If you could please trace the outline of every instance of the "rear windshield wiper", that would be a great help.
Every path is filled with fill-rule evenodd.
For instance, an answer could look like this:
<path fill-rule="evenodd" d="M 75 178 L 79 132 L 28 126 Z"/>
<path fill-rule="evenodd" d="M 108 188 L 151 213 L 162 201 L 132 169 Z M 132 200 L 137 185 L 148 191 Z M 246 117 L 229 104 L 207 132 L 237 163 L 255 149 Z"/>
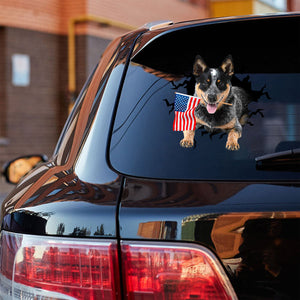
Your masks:
<path fill-rule="evenodd" d="M 294 148 L 296 149 L 292 149 L 284 151 L 272 153 L 261 156 L 255 158 L 256 164 L 256 169 L 261 170 L 267 170 L 290 171 L 300 171 L 300 148 Z"/>

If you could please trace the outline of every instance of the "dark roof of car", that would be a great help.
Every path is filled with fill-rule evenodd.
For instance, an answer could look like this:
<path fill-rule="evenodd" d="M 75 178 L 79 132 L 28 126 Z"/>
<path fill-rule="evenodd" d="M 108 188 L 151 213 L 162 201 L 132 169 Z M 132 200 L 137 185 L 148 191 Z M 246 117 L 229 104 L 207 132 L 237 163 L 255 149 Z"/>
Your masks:
<path fill-rule="evenodd" d="M 190 45 L 190 35 L 195 32 L 194 44 L 192 48 L 201 51 L 202 55 L 206 57 L 209 65 L 209 55 L 212 47 L 220 49 L 220 57 L 229 53 L 236 58 L 234 51 L 238 52 L 240 58 L 243 53 L 242 49 L 246 47 L 252 47 L 257 49 L 261 44 L 267 45 L 268 49 L 265 53 L 270 52 L 273 47 L 282 47 L 282 56 L 293 57 L 297 60 L 298 54 L 292 52 L 297 50 L 286 47 L 285 39 L 293 39 L 299 30 L 296 19 L 300 17 L 300 13 L 279 13 L 281 14 L 257 15 L 196 20 L 175 23 L 163 21 L 160 26 L 156 24 L 151 31 L 151 25 L 148 31 L 141 35 L 135 46 L 132 56 L 132 61 L 153 69 L 174 74 L 182 75 L 182 67 L 180 71 L 176 69 L 177 64 L 172 59 L 174 51 L 176 54 L 176 62 L 179 58 L 187 62 L 187 71 L 193 62 L 186 58 L 194 58 L 197 53 L 187 53 L 187 49 Z M 278 70 L 278 68 L 269 55 L 257 55 L 248 58 L 248 62 L 252 59 L 252 63 L 248 63 L 248 69 L 252 65 L 257 73 L 257 65 L 264 65 L 262 72 L 274 72 L 275 67 L 277 72 L 298 72 L 298 70 Z M 277 34 L 282 33 L 281 26 L 285 20 L 289 22 L 295 22 L 295 31 L 289 34 Z M 156 56 L 165 56 L 169 58 L 163 69 L 161 62 L 158 63 Z M 208 38 L 215 34 L 214 45 L 209 45 L 205 44 Z M 249 35 L 255 36 L 256 44 L 247 44 Z M 199 37 L 199 27 L 203 26 L 203 31 Z M 177 56 L 180 51 L 184 53 L 184 57 Z M 289 66 L 297 66 L 296 62 Z M 278 21 L 267 22 L 274 19 Z M 252 71 L 247 69 L 247 73 Z M 185 34 L 188 30 L 189 35 Z M 243 57 L 241 60 L 247 60 Z"/>

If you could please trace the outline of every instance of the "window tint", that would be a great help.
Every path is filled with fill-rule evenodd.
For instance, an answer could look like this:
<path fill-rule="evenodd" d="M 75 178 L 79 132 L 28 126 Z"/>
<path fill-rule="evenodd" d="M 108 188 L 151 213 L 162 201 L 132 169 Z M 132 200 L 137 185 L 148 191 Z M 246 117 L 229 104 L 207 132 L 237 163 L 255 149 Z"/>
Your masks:
<path fill-rule="evenodd" d="M 266 20 L 247 21 L 200 26 L 191 26 L 181 30 L 175 30 L 158 37 L 134 57 L 128 70 L 115 120 L 110 147 L 110 162 L 115 169 L 125 174 L 142 177 L 170 179 L 238 180 L 289 179 L 299 179 L 299 172 L 291 171 L 288 166 L 280 169 L 257 169 L 255 158 L 267 154 L 296 148 L 300 148 L 300 122 L 298 116 L 300 112 L 299 36 L 299 18 L 281 18 L 277 20 L 271 18 Z M 195 131 L 194 146 L 189 148 L 180 145 L 183 135 L 182 131 L 173 131 L 175 115 L 175 92 L 193 96 L 198 85 L 201 96 L 205 101 L 205 116 L 211 118 L 211 124 L 207 120 Z M 235 88 L 227 94 L 236 93 L 238 98 L 248 97 L 247 104 L 239 118 L 241 129 L 233 130 L 242 136 L 238 140 L 239 147 L 228 147 L 231 128 L 237 128 L 236 124 L 229 122 L 234 119 L 229 108 L 239 105 L 230 101 L 222 106 L 214 107 L 214 92 L 218 87 L 223 93 L 217 96 L 219 102 L 227 97 L 226 90 L 228 79 Z M 205 62 L 201 76 L 194 75 L 197 53 Z M 233 66 L 227 64 L 228 53 L 232 56 Z M 278 32 L 290 33 L 282 36 L 278 39 Z M 220 86 L 219 80 L 224 80 L 224 87 Z M 196 106 L 196 110 L 201 119 L 200 109 Z M 242 32 L 241 36 L 235 33 Z M 240 94 L 241 88 L 244 94 Z"/>

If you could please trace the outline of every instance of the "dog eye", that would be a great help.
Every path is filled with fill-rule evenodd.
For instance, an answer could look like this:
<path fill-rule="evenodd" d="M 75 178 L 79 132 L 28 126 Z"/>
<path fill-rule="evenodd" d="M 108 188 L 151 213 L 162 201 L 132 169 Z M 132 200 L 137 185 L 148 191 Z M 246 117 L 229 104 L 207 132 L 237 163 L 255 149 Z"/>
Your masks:
<path fill-rule="evenodd" d="M 220 89 L 226 89 L 226 85 L 224 84 L 225 83 L 220 80 L 217 80 L 217 85 L 219 88 Z"/>
<path fill-rule="evenodd" d="M 209 83 L 210 81 L 210 79 L 205 80 Z"/>

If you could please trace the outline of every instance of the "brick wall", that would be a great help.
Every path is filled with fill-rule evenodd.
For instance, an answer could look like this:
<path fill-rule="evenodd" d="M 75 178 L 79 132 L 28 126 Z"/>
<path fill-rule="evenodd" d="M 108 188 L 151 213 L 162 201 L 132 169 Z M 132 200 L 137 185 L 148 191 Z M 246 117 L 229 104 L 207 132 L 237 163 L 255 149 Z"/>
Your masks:
<path fill-rule="evenodd" d="M 300 11 L 300 1 L 298 0 L 288 0 L 290 3 L 290 9 L 294 11 Z"/>
<path fill-rule="evenodd" d="M 41 153 L 50 154 L 55 144 L 58 135 L 59 117 L 59 108 L 62 104 L 60 81 L 65 81 L 66 72 L 61 72 L 61 56 L 63 52 L 60 51 L 60 36 L 15 28 L 6 27 L 4 37 L 5 64 L 1 68 L 5 78 L 5 84 L 2 89 L 5 94 L 6 107 L 5 120 L 5 135 L 9 145 L 0 147 L 0 156 L 2 160 L 20 155 L 20 154 Z M 12 54 L 24 54 L 29 56 L 30 62 L 30 84 L 27 86 L 15 86 L 12 82 Z"/>
<path fill-rule="evenodd" d="M 6 119 L 6 98 L 5 89 L 6 75 L 3 71 L 5 68 L 5 48 L 2 46 L 0 46 L 0 144 L 5 143 L 5 139 L 4 138 L 6 135 L 6 122 L 5 117 Z M 0 45 L 4 45 L 5 39 L 5 29 L 4 27 L 0 27 Z"/>
<path fill-rule="evenodd" d="M 113 1 L 109 0 L 103 0 L 99 1 L 89 0 L 87 7 L 87 13 L 101 15 L 133 25 L 140 26 L 148 22 L 159 20 L 164 20 L 168 19 L 176 21 L 181 21 L 191 19 L 196 19 L 208 17 L 208 11 L 206 5 L 200 6 L 193 5 L 187 2 L 189 1 L 171 0 L 153 0 L 149 1 L 135 0 L 117 0 Z"/>
<path fill-rule="evenodd" d="M 0 47 L 0 123 L 0 166 L 6 161 L 24 154 L 44 153 L 50 157 L 68 113 L 68 93 L 67 36 L 9 27 L 0 27 L 0 43 L 5 46 Z M 79 92 L 84 83 L 110 41 L 99 37 L 79 35 L 76 39 L 76 46 L 77 92 Z M 15 53 L 28 55 L 30 62 L 30 86 L 15 86 L 12 82 L 12 57 Z"/>
<path fill-rule="evenodd" d="M 102 54 L 110 42 L 110 40 L 97 37 L 93 36 L 83 35 L 78 35 L 76 38 L 76 80 L 77 94 L 79 93 L 88 76 L 92 71 L 99 60 Z"/>
<path fill-rule="evenodd" d="M 208 16 L 207 10 L 180 0 L 154 0 L 150 1 L 132 0 L 51 0 L 44 1 L 36 0 L 27 1 L 19 0 L 0 1 L 0 130 L 0 164 L 15 157 L 26 154 L 43 153 L 50 157 L 68 113 L 68 49 L 67 36 L 69 19 L 83 15 L 92 15 L 101 16 L 138 27 L 149 21 L 164 19 L 180 20 L 200 18 Z M 78 93 L 106 47 L 113 38 L 125 32 L 125 30 L 101 26 L 92 22 L 76 24 L 76 84 Z M 12 58 L 13 54 L 26 54 L 30 60 L 30 84 L 26 86 L 13 86 L 12 81 Z"/>
<path fill-rule="evenodd" d="M 33 0 L 29 1 L 19 0 L 0 1 L 0 24 L 6 26 L 17 27 L 46 32 L 65 34 L 67 33 L 68 20 L 72 17 L 91 14 L 108 18 L 136 26 L 141 26 L 147 22 L 156 20 L 169 19 L 178 21 L 208 17 L 208 8 L 206 0 L 196 1 L 198 5 L 194 5 L 182 0 L 153 0 L 149 1 L 135 0 L 62 0 L 47 0 L 47 1 Z"/>
<path fill-rule="evenodd" d="M 0 54 L 6 54 L 0 56 L 0 83 L 1 123 L 1 132 L 0 137 L 9 144 L 0 143 L 0 163 L 23 154 L 43 153 L 51 155 L 62 127 L 67 117 L 68 98 L 67 45 L 67 36 L 57 35 L 15 28 L 0 28 L 0 40 L 4 41 L 5 47 L 1 47 Z M 79 92 L 89 74 L 98 61 L 100 56 L 110 41 L 96 37 L 88 36 L 77 36 L 76 41 L 77 71 L 77 86 Z M 12 82 L 12 54 L 24 54 L 30 57 L 30 86 L 14 86 Z"/>
<path fill-rule="evenodd" d="M 0 23 L 5 26 L 12 27 L 17 27 L 26 29 L 37 30 L 47 32 L 59 32 L 61 23 L 61 1 L 57 0 L 49 0 L 45 1 L 35 0 L 28 1 L 18 0 L 11 0 L 7 1 L 0 1 Z"/>

